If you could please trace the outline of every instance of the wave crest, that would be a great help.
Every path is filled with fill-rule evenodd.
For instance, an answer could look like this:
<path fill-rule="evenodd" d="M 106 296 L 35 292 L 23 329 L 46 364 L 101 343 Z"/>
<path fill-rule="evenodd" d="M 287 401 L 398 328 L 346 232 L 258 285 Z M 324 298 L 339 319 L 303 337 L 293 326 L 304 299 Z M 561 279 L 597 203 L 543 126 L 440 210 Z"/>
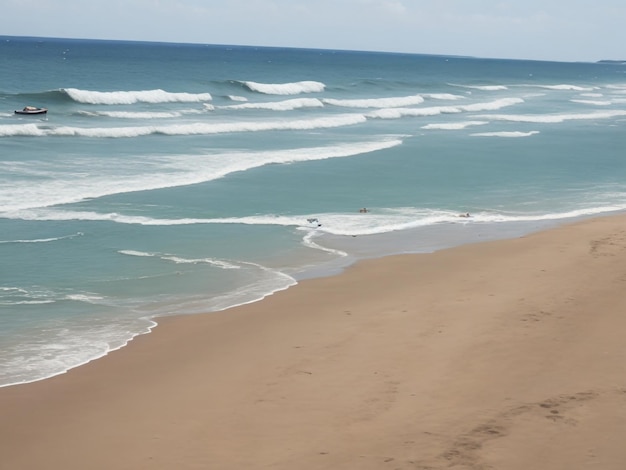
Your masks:
<path fill-rule="evenodd" d="M 361 114 L 344 114 L 346 115 L 331 116 L 312 119 L 294 120 L 256 121 L 240 122 L 204 123 L 200 122 L 186 124 L 155 126 L 107 127 L 87 128 L 69 126 L 53 127 L 39 127 L 35 124 L 0 126 L 0 137 L 15 136 L 60 136 L 69 137 L 73 136 L 99 138 L 128 138 L 152 135 L 156 134 L 173 136 L 178 135 L 207 135 L 225 133 L 270 131 L 323 129 L 355 125 L 365 122 L 367 118 Z"/>
<path fill-rule="evenodd" d="M 177 93 L 167 92 L 161 89 L 133 91 L 116 91 L 108 92 L 84 90 L 73 88 L 68 88 L 60 90 L 65 93 L 73 100 L 81 103 L 90 104 L 112 105 L 125 104 L 134 104 L 139 102 L 148 103 L 197 102 L 212 100 L 212 95 L 209 93 Z"/>
<path fill-rule="evenodd" d="M 220 106 L 219 109 L 260 109 L 276 111 L 287 111 L 305 108 L 318 108 L 324 106 L 323 102 L 315 98 L 297 98 L 278 102 L 258 103 L 245 103 L 233 105 Z"/>
<path fill-rule="evenodd" d="M 325 88 L 325 84 L 317 81 L 304 81 L 280 84 L 267 84 L 250 81 L 243 81 L 242 84 L 250 90 L 255 92 L 273 95 L 295 95 L 303 93 L 311 93 L 322 92 Z"/>
<path fill-rule="evenodd" d="M 497 132 L 474 133 L 469 135 L 477 137 L 504 137 L 509 138 L 528 137 L 539 133 L 539 131 L 531 131 L 527 132 L 517 131 L 495 131 Z"/>
<path fill-rule="evenodd" d="M 508 115 L 504 114 L 479 116 L 477 117 L 497 121 L 503 121 L 529 123 L 560 123 L 572 120 L 589 120 L 608 119 L 616 117 L 626 116 L 626 110 L 613 110 L 613 111 L 581 113 L 570 113 L 547 115 Z"/>
<path fill-rule="evenodd" d="M 504 98 L 488 102 L 454 106 L 442 106 L 419 108 L 387 108 L 373 111 L 366 116 L 370 118 L 389 119 L 398 119 L 404 117 L 418 117 L 433 116 L 441 114 L 452 114 L 466 112 L 491 111 L 525 102 L 520 98 Z"/>
<path fill-rule="evenodd" d="M 417 105 L 424 102 L 424 98 L 419 95 L 412 95 L 414 96 L 381 98 L 371 99 L 323 99 L 322 101 L 327 104 L 340 107 L 363 108 L 391 108 L 396 107 Z"/>
<path fill-rule="evenodd" d="M 488 121 L 466 121 L 464 122 L 455 122 L 447 123 L 431 124 L 425 125 L 420 128 L 430 130 L 461 130 L 471 126 L 478 126 L 488 124 Z"/>
<path fill-rule="evenodd" d="M 130 172 L 122 179 L 118 174 L 114 179 L 108 167 L 97 167 L 92 176 L 84 178 L 79 182 L 71 178 L 63 178 L 63 185 L 51 178 L 49 182 L 40 184 L 35 188 L 21 186 L 17 187 L 4 187 L 0 184 L 0 216 L 17 219 L 32 220 L 98 220 L 137 224 L 150 225 L 155 221 L 141 216 L 122 216 L 116 213 L 100 214 L 87 214 L 79 212 L 68 212 L 50 211 L 43 208 L 122 193 L 159 189 L 202 183 L 224 177 L 229 174 L 273 164 L 285 164 L 355 156 L 398 146 L 402 144 L 402 140 L 397 138 L 386 138 L 382 140 L 340 144 L 323 147 L 308 147 L 252 152 L 235 152 L 193 155 L 178 155 L 159 160 L 162 167 L 153 166 L 153 171 L 143 174 Z M 174 174 L 169 172 L 171 168 L 186 168 Z M 153 159 L 147 158 L 146 163 L 154 164 Z M 184 223 L 197 223 L 192 218 Z M 167 225 L 167 222 L 159 221 L 158 225 Z M 161 174 L 167 175 L 167 178 L 157 176 Z M 103 178 L 109 183 L 103 184 Z"/>

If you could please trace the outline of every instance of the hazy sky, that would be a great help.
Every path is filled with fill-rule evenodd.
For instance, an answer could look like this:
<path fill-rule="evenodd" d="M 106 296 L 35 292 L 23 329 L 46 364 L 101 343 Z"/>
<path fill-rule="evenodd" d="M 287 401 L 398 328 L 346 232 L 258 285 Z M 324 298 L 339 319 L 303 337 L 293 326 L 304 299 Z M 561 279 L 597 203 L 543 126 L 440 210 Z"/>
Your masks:
<path fill-rule="evenodd" d="M 217 44 L 297 47 L 360 50 L 569 61 L 594 61 L 602 59 L 626 59 L 626 0 L 0 0 L 0 35 L 136 40 Z"/>

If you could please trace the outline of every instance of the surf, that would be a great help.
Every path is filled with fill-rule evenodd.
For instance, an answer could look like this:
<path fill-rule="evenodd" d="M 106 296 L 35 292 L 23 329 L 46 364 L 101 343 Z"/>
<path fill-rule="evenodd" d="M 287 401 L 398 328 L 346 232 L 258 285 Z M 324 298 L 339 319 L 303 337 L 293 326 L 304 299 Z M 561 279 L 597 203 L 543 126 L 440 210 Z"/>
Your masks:
<path fill-rule="evenodd" d="M 113 105 L 118 105 L 142 103 L 148 103 L 155 104 L 159 103 L 196 102 L 211 101 L 213 96 L 209 93 L 180 93 L 168 92 L 161 89 L 133 91 L 95 91 L 72 88 L 66 88 L 60 90 L 76 102 L 86 104 Z"/>
<path fill-rule="evenodd" d="M 285 83 L 260 83 L 252 81 L 241 81 L 242 85 L 251 91 L 271 95 L 295 95 L 305 93 L 321 93 L 326 87 L 325 83 L 309 80 L 304 81 Z"/>

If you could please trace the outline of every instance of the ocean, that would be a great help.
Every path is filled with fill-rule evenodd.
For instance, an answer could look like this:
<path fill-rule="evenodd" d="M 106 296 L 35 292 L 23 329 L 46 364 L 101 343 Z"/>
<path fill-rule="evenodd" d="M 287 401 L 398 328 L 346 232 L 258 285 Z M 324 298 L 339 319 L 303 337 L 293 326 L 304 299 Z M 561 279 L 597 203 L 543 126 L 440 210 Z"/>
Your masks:
<path fill-rule="evenodd" d="M 626 66 L 622 63 L 568 63 L 348 51 L 10 37 L 0 35 L 0 386 L 36 381 L 62 373 L 126 345 L 135 336 L 149 332 L 160 316 L 209 312 L 256 301 L 310 277 L 332 275 L 361 259 L 400 253 L 422 253 L 462 244 L 518 236 L 573 220 L 626 210 Z M 47 115 L 23 116 L 13 113 L 27 105 L 49 108 Z"/>

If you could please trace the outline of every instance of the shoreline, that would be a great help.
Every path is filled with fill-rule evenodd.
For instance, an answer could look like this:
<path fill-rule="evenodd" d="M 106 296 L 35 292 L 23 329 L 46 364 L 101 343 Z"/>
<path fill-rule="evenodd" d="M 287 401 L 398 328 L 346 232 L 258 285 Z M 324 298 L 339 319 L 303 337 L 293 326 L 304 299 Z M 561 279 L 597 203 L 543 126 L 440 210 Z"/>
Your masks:
<path fill-rule="evenodd" d="M 546 469 L 595 465 L 604 469 L 621 468 L 626 457 L 620 438 L 626 428 L 626 348 L 620 334 L 625 326 L 626 246 L 626 215 L 614 215 L 575 222 L 517 238 L 475 243 L 424 254 L 395 255 L 358 261 L 337 275 L 312 278 L 256 302 L 209 314 L 160 317 L 151 333 L 137 336 L 126 346 L 68 372 L 44 380 L 0 388 L 0 450 L 7 468 L 234 468 L 449 468 Z"/>
<path fill-rule="evenodd" d="M 195 305 L 180 301 L 172 312 L 164 313 L 155 313 L 136 319 L 142 324 L 140 329 L 129 331 L 107 349 L 69 365 L 65 364 L 66 369 L 37 375 L 29 378 L 0 384 L 0 388 L 37 382 L 67 373 L 68 371 L 104 357 L 117 350 L 125 347 L 137 337 L 151 333 L 161 319 L 167 317 L 211 313 L 234 308 L 250 303 L 258 302 L 282 290 L 291 288 L 305 280 L 339 275 L 351 266 L 364 260 L 406 254 L 417 254 L 430 253 L 463 245 L 503 239 L 515 238 L 562 224 L 560 220 L 536 221 L 526 221 L 514 223 L 494 223 L 469 221 L 461 218 L 458 223 L 453 222 L 392 232 L 351 237 L 326 234 L 318 235 L 323 239 L 323 243 L 310 249 L 342 253 L 346 255 L 314 265 L 308 264 L 299 267 L 270 267 L 289 277 L 294 283 L 265 292 L 258 291 L 256 296 L 236 296 L 231 301 L 215 303 L 212 299 L 202 307 L 202 301 Z M 592 216 L 582 216 L 569 221 L 583 220 Z M 213 297 L 220 299 L 228 298 L 228 295 Z M 32 367 L 31 373 L 38 369 Z"/>

